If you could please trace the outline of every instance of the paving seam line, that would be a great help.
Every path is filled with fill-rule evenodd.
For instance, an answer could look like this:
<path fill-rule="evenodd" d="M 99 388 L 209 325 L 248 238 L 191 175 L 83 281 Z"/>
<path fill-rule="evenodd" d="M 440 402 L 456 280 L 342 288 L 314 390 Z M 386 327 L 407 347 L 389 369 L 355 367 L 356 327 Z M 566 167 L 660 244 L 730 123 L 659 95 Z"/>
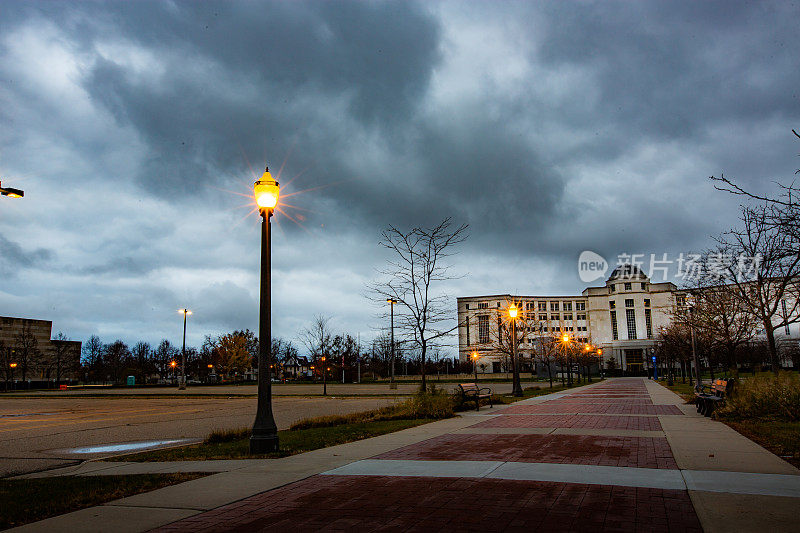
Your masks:
<path fill-rule="evenodd" d="M 324 472 L 319 475 L 374 475 L 396 477 L 461 477 L 535 481 L 658 488 L 669 490 L 686 490 L 735 494 L 748 494 L 800 498 L 800 476 L 795 475 L 672 469 L 658 469 L 562 463 L 539 463 L 480 461 L 442 461 L 384 460 L 366 459 Z M 489 463 L 484 471 L 478 467 L 481 462 Z M 465 469 L 459 474 L 459 466 Z"/>

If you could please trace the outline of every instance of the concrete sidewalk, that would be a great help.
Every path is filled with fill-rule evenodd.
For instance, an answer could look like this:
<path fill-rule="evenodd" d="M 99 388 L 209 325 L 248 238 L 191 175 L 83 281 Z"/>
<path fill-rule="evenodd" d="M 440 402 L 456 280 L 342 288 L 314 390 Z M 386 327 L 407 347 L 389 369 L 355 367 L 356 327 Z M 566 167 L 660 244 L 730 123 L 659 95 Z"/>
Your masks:
<path fill-rule="evenodd" d="M 217 474 L 17 528 L 21 531 L 144 531 L 160 527 L 162 531 L 232 531 L 348 529 L 361 530 L 448 530 L 476 527 L 490 531 L 568 531 L 586 529 L 608 531 L 748 531 L 763 530 L 800 531 L 794 514 L 800 501 L 800 471 L 720 423 L 699 416 L 676 395 L 646 379 L 622 378 L 495 408 L 378 437 L 277 460 L 263 460 L 162 463 L 88 463 L 59 472 L 66 475 L 99 475 L 148 472 L 211 471 Z"/>

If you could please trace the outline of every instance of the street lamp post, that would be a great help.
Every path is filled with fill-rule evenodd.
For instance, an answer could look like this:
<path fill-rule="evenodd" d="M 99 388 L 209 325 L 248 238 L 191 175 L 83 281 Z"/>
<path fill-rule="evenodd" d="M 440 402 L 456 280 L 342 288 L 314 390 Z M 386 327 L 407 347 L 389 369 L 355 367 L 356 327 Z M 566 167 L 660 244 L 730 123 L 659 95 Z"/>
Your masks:
<path fill-rule="evenodd" d="M 13 391 L 15 389 L 14 374 L 15 368 L 17 367 L 17 363 L 16 362 L 12 362 L 9 366 L 11 369 L 11 387 Z"/>
<path fill-rule="evenodd" d="M 186 374 L 185 370 L 186 366 L 186 338 L 187 316 L 193 313 L 189 310 L 185 308 L 177 311 L 182 314 L 184 318 L 183 325 L 183 335 L 181 371 L 181 380 L 179 386 L 179 390 L 186 390 Z"/>
<path fill-rule="evenodd" d="M 699 392 L 702 390 L 700 374 L 700 367 L 696 347 L 696 343 L 694 327 L 694 302 L 691 302 L 689 309 L 692 352 L 695 366 L 695 375 L 696 379 L 695 386 L 695 391 Z"/>
<path fill-rule="evenodd" d="M 390 305 L 390 332 L 391 354 L 390 382 L 390 389 L 396 389 L 398 384 L 394 381 L 395 375 L 395 349 L 394 332 L 393 309 L 394 304 L 398 301 L 390 298 L 386 300 Z"/>
<path fill-rule="evenodd" d="M 279 192 L 279 184 L 272 177 L 267 168 L 261 178 L 254 183 L 254 196 L 262 219 L 261 230 L 261 257 L 260 288 L 259 333 L 258 381 L 258 402 L 256 415 L 250 440 L 250 454 L 261 454 L 278 451 L 277 428 L 272 409 L 271 396 L 271 374 L 270 370 L 271 354 L 271 255 L 270 242 L 271 232 L 270 219 L 278 202 Z"/>
<path fill-rule="evenodd" d="M 517 339 L 516 324 L 518 313 L 518 307 L 514 304 L 510 305 L 508 310 L 512 331 L 512 364 L 513 368 L 512 387 L 512 394 L 516 397 L 522 397 L 523 393 L 520 382 L 518 358 L 517 347 Z"/>
<path fill-rule="evenodd" d="M 571 359 L 570 354 L 570 346 L 569 348 L 570 339 L 569 335 L 563 334 L 561 338 L 562 344 L 562 348 L 564 351 L 564 359 L 567 364 L 567 383 L 571 388 L 572 384 Z M 563 366 L 562 368 L 562 386 L 563 384 Z"/>
<path fill-rule="evenodd" d="M 175 369 L 177 365 L 177 362 L 173 360 L 173 361 L 170 362 L 170 366 L 172 370 L 172 372 L 173 382 L 175 379 Z"/>
<path fill-rule="evenodd" d="M 598 362 L 600 377 L 601 381 L 602 380 L 604 379 L 603 370 L 603 365 L 602 356 L 603 352 L 602 348 L 598 348 L 597 350 Z"/>
<path fill-rule="evenodd" d="M 475 381 L 477 385 L 478 380 L 477 365 L 477 360 L 479 359 L 479 355 L 477 351 L 473 351 L 471 355 L 472 359 L 473 359 L 474 365 Z"/>

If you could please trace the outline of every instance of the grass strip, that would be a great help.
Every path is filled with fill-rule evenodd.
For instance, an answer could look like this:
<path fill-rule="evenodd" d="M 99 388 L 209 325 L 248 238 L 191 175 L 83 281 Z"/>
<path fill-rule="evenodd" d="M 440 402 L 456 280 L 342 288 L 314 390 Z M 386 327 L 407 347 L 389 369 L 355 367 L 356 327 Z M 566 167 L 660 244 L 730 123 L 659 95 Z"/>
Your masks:
<path fill-rule="evenodd" d="M 125 497 L 202 477 L 207 474 L 193 473 L 181 473 L 177 474 L 154 474 L 107 476 L 75 476 L 14 480 L 0 479 L 0 530 L 21 525 L 100 504 Z"/>
<path fill-rule="evenodd" d="M 280 450 L 276 453 L 260 455 L 251 455 L 249 449 L 249 429 L 245 429 L 212 433 L 206 441 L 201 444 L 139 453 L 106 459 L 112 461 L 133 461 L 140 462 L 235 459 L 262 458 L 278 458 L 382 435 L 432 422 L 432 419 L 400 419 L 350 423 L 332 426 L 312 427 L 306 429 L 284 430 L 278 432 Z"/>
<path fill-rule="evenodd" d="M 744 419 L 740 420 L 724 418 L 720 420 L 741 434 L 757 443 L 796 467 L 800 467 L 800 422 L 795 421 L 763 420 Z"/>

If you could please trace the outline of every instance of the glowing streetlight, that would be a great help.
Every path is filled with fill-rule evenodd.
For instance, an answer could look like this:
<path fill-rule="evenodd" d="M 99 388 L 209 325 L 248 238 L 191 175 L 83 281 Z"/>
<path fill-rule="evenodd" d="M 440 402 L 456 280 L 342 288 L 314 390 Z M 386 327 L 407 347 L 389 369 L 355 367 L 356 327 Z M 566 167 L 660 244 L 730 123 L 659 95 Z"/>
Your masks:
<path fill-rule="evenodd" d="M 326 396 L 327 394 L 327 370 L 325 366 L 326 357 L 321 355 L 320 360 L 322 363 L 323 385 L 323 395 Z"/>
<path fill-rule="evenodd" d="M 478 380 L 477 367 L 477 361 L 480 357 L 477 351 L 473 351 L 471 354 L 471 358 L 473 359 L 474 365 L 475 379 L 476 385 Z"/>
<path fill-rule="evenodd" d="M 393 313 L 393 307 L 397 300 L 390 298 L 386 300 L 390 305 L 390 331 L 391 353 L 390 383 L 390 389 L 396 389 L 397 385 L 394 380 L 395 368 L 395 347 L 394 336 Z"/>
<path fill-rule="evenodd" d="M 192 311 L 185 308 L 178 310 L 178 313 L 182 314 L 184 318 L 183 325 L 183 344 L 182 349 L 181 376 L 181 380 L 179 386 L 179 390 L 186 390 L 186 377 L 185 373 L 186 361 L 186 334 L 187 316 L 192 314 Z"/>
<path fill-rule="evenodd" d="M 271 175 L 267 167 L 261 178 L 254 183 L 254 197 L 262 219 L 260 290 L 259 334 L 258 379 L 258 405 L 250 442 L 250 454 L 260 454 L 278 451 L 278 436 L 271 403 L 271 252 L 271 229 L 270 220 L 277 205 L 280 191 L 279 184 Z"/>
<path fill-rule="evenodd" d="M 518 307 L 513 302 L 508 308 L 508 316 L 511 323 L 512 335 L 511 344 L 512 342 L 512 364 L 513 368 L 512 387 L 512 394 L 516 397 L 522 397 L 523 393 L 520 381 L 517 348 L 517 344 L 516 323 L 518 315 Z"/>
<path fill-rule="evenodd" d="M 11 198 L 22 198 L 24 195 L 24 191 L 14 188 L 7 187 L 3 188 L 0 182 L 0 196 L 7 196 Z"/>

